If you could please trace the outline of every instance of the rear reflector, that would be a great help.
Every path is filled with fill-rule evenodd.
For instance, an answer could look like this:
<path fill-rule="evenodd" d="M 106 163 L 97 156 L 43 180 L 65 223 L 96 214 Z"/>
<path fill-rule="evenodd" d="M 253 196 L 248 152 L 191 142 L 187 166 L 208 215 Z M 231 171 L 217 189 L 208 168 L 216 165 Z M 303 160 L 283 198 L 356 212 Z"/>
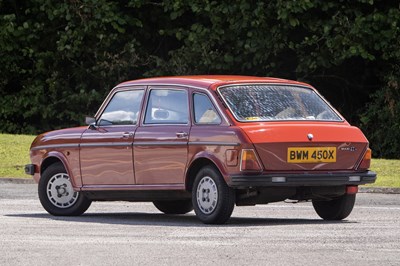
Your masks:
<path fill-rule="evenodd" d="M 287 182 L 286 181 L 286 177 L 272 177 L 272 182 L 277 183 Z"/>
<path fill-rule="evenodd" d="M 357 182 L 361 181 L 361 177 L 359 176 L 349 176 L 349 181 L 352 182 Z"/>
<path fill-rule="evenodd" d="M 356 194 L 358 191 L 358 186 L 347 186 L 346 189 L 346 194 Z"/>
<path fill-rule="evenodd" d="M 255 153 L 253 149 L 244 149 L 242 150 L 241 159 L 241 171 L 262 171 L 261 166 Z"/>

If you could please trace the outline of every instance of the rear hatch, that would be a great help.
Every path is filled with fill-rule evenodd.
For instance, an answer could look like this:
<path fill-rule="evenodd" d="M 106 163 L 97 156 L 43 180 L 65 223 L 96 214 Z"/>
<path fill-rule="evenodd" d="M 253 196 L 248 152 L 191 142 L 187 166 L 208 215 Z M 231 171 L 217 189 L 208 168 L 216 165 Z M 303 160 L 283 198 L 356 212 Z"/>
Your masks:
<path fill-rule="evenodd" d="M 360 162 L 368 146 L 368 141 L 360 130 L 345 123 L 319 122 L 268 122 L 264 123 L 250 123 L 241 127 L 253 143 L 260 160 L 267 171 L 304 171 L 319 170 L 323 171 L 340 170 L 346 171 L 355 169 Z"/>

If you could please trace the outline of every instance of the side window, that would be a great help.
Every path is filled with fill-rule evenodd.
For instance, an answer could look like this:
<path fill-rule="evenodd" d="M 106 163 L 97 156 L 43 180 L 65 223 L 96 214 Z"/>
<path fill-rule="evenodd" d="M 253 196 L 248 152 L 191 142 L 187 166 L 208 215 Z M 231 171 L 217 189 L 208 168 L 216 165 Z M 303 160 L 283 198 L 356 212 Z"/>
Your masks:
<path fill-rule="evenodd" d="M 194 115 L 195 123 L 198 124 L 219 124 L 221 123 L 221 119 L 209 98 L 207 95 L 195 93 L 193 96 L 194 111 Z"/>
<path fill-rule="evenodd" d="M 188 96 L 187 91 L 182 90 L 162 89 L 152 89 L 149 96 L 144 123 L 147 124 L 188 124 L 189 119 L 188 102 Z"/>
<path fill-rule="evenodd" d="M 144 94 L 144 90 L 132 90 L 130 91 L 121 91 L 116 93 L 111 100 L 105 109 L 98 121 L 98 125 L 102 126 L 113 125 L 133 125 L 137 123 L 138 116 L 142 99 Z"/>

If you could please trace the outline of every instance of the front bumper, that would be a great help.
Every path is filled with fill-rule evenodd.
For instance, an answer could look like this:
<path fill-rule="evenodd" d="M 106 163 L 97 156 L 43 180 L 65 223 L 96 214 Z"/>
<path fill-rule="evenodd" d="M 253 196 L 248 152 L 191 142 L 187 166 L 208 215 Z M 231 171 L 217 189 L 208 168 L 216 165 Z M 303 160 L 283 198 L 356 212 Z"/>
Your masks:
<path fill-rule="evenodd" d="M 25 173 L 29 175 L 34 175 L 35 171 L 35 165 L 33 164 L 26 164 L 24 170 L 25 168 Z"/>
<path fill-rule="evenodd" d="M 353 185 L 363 185 L 369 183 L 374 183 L 376 179 L 376 173 L 372 171 L 367 171 L 365 172 L 339 173 L 328 173 L 318 174 L 320 173 L 312 174 L 309 173 L 305 174 L 293 174 L 289 173 L 277 174 L 245 175 L 239 175 L 231 176 L 231 180 L 229 184 L 232 187 L 288 187 L 311 186 L 330 186 Z"/>

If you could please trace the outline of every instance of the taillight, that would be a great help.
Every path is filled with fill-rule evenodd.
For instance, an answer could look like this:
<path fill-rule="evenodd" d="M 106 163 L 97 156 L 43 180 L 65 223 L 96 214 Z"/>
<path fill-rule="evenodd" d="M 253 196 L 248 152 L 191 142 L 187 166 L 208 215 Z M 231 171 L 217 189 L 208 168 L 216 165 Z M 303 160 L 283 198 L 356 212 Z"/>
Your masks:
<path fill-rule="evenodd" d="M 242 150 L 241 159 L 241 171 L 261 171 L 262 169 L 257 157 L 253 149 L 244 149 Z"/>
<path fill-rule="evenodd" d="M 368 148 L 364 155 L 364 156 L 359 166 L 359 170 L 360 169 L 366 170 L 370 168 L 370 165 L 372 156 L 372 152 L 370 148 Z"/>

